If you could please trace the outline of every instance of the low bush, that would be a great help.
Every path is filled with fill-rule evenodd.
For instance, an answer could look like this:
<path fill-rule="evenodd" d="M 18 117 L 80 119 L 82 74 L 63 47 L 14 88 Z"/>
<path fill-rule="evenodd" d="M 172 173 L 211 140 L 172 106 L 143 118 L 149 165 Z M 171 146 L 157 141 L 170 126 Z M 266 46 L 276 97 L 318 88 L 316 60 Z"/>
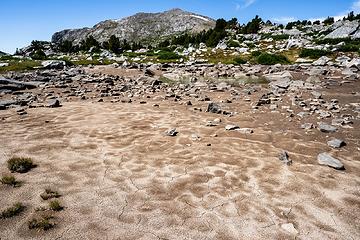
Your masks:
<path fill-rule="evenodd" d="M 48 188 L 44 190 L 46 191 L 39 196 L 44 200 L 47 200 L 53 198 L 57 198 L 61 196 L 57 191 L 52 191 L 54 190 Z"/>
<path fill-rule="evenodd" d="M 54 211 L 59 211 L 63 210 L 63 206 L 61 206 L 60 202 L 56 200 L 52 201 L 50 201 L 49 204 L 49 208 Z"/>
<path fill-rule="evenodd" d="M 3 184 L 9 185 L 15 187 L 19 186 L 20 184 L 13 175 L 6 175 L 2 177 L 1 176 L 0 182 Z"/>
<path fill-rule="evenodd" d="M 54 227 L 55 225 L 54 223 L 50 221 L 53 217 L 51 216 L 43 216 L 39 218 L 33 218 L 33 219 L 29 221 L 28 226 L 29 229 L 32 229 L 45 230 L 45 231 L 50 229 Z"/>
<path fill-rule="evenodd" d="M 344 52 L 355 52 L 359 51 L 360 47 L 360 43 L 359 45 L 351 44 L 347 44 L 340 46 L 337 51 Z"/>
<path fill-rule="evenodd" d="M 181 58 L 182 57 L 177 54 L 173 52 L 161 51 L 158 54 L 158 59 L 163 60 L 173 60 Z"/>
<path fill-rule="evenodd" d="M 240 45 L 237 41 L 231 40 L 230 40 L 227 45 L 229 46 L 227 47 L 234 47 L 235 48 L 240 46 Z"/>
<path fill-rule="evenodd" d="M 235 64 L 239 64 L 238 65 L 247 63 L 247 61 L 240 57 L 235 57 L 233 60 Z"/>
<path fill-rule="evenodd" d="M 21 157 L 14 157 L 12 158 L 11 158 L 7 161 L 8 169 L 12 172 L 24 173 L 29 171 L 31 168 L 35 167 L 31 158 Z"/>
<path fill-rule="evenodd" d="M 256 62 L 259 64 L 266 65 L 283 64 L 287 64 L 290 63 L 288 59 L 285 56 L 276 54 L 262 53 L 256 58 Z"/>
<path fill-rule="evenodd" d="M 358 40 L 353 40 L 350 38 L 323 38 L 325 39 L 320 39 L 315 42 L 318 44 L 326 44 L 335 45 L 339 43 L 344 42 L 350 44 L 348 43 L 353 43 L 353 42 Z M 331 30 L 330 31 L 331 33 Z"/>
<path fill-rule="evenodd" d="M 24 212 L 25 206 L 21 203 L 15 203 L 13 206 L 2 211 L 0 216 L 2 217 L 0 218 L 11 218 L 11 217 L 19 215 L 23 210 Z"/>
<path fill-rule="evenodd" d="M 252 52 L 251 53 L 251 57 L 257 57 L 261 55 L 261 52 L 259 51 L 254 51 Z"/>
<path fill-rule="evenodd" d="M 35 60 L 45 60 L 47 57 L 45 53 L 40 49 L 37 50 L 30 55 L 31 58 Z"/>
<path fill-rule="evenodd" d="M 317 59 L 323 56 L 325 56 L 331 54 L 331 52 L 326 50 L 314 49 L 302 49 L 300 52 L 299 56 L 302 58 L 308 57 L 312 59 Z"/>

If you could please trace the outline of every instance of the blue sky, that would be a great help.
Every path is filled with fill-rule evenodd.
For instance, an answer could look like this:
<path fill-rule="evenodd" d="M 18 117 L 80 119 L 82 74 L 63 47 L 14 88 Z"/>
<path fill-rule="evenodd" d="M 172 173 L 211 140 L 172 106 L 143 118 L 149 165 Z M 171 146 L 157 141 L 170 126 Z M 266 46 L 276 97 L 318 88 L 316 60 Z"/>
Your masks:
<path fill-rule="evenodd" d="M 222 1 L 214 0 L 1 0 L 0 5 L 0 51 L 12 53 L 18 48 L 28 45 L 33 39 L 40 40 L 50 40 L 53 33 L 60 30 L 69 28 L 90 27 L 100 21 L 108 19 L 118 19 L 124 17 L 129 16 L 138 12 L 157 12 L 167 10 L 173 8 L 180 8 L 214 18 L 214 19 L 221 18 L 229 19 L 233 17 L 237 17 L 241 23 L 245 23 L 256 15 L 260 15 L 265 20 L 269 19 L 273 21 L 282 22 L 295 20 L 323 18 L 329 16 L 341 16 L 352 10 L 356 12 L 360 12 L 360 0 L 220 0 Z"/>

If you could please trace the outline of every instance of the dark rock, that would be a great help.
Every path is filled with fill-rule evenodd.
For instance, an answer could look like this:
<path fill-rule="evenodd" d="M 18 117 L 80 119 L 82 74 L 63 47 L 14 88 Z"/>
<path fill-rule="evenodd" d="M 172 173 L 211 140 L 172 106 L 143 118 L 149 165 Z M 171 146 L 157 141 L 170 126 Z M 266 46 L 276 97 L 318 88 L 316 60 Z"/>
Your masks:
<path fill-rule="evenodd" d="M 60 101 L 57 99 L 53 99 L 49 101 L 47 107 L 53 108 L 60 107 L 61 107 Z"/>
<path fill-rule="evenodd" d="M 291 165 L 292 164 L 292 160 L 290 160 L 287 152 L 286 151 L 282 151 L 279 155 L 279 160 L 283 162 L 283 163 L 287 165 Z"/>
<path fill-rule="evenodd" d="M 207 112 L 216 113 L 216 114 L 220 114 L 222 113 L 222 109 L 221 108 L 218 104 L 214 103 L 209 103 L 208 107 L 207 108 Z"/>
<path fill-rule="evenodd" d="M 176 128 L 173 128 L 168 130 L 164 133 L 168 136 L 175 136 L 179 133 L 176 131 Z"/>

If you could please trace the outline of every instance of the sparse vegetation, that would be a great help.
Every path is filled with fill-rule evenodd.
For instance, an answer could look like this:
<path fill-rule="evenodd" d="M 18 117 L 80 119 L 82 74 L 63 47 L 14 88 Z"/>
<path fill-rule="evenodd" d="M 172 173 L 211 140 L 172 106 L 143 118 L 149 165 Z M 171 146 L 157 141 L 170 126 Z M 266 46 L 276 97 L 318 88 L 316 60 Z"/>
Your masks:
<path fill-rule="evenodd" d="M 36 67 L 40 66 L 40 64 L 38 61 L 28 60 L 21 60 L 15 59 L 10 61 L 8 66 L 2 67 L 0 67 L 0 73 L 2 72 L 15 71 L 19 71 L 32 70 Z"/>
<path fill-rule="evenodd" d="M 341 52 L 355 52 L 359 51 L 360 47 L 360 43 L 358 44 L 349 44 L 341 45 L 337 50 Z"/>
<path fill-rule="evenodd" d="M 61 206 L 60 202 L 57 200 L 52 200 L 54 201 L 50 201 L 49 204 L 49 208 L 54 211 L 59 211 L 63 210 L 63 206 Z"/>
<path fill-rule="evenodd" d="M 57 191 L 53 191 L 52 189 L 48 188 L 46 189 L 45 189 L 44 193 L 43 193 L 39 196 L 44 200 L 52 199 L 53 198 L 57 198 L 61 196 Z"/>
<path fill-rule="evenodd" d="M 29 171 L 30 169 L 35 167 L 31 158 L 21 157 L 12 157 L 14 158 L 10 158 L 7 162 L 8 168 L 11 172 L 25 173 Z"/>
<path fill-rule="evenodd" d="M 9 185 L 15 187 L 21 186 L 20 185 L 20 181 L 19 183 L 13 175 L 6 175 L 4 176 L 0 179 L 0 182 L 3 184 Z"/>
<path fill-rule="evenodd" d="M 163 60 L 175 60 L 180 58 L 182 57 L 177 54 L 173 52 L 164 51 L 160 51 L 158 55 L 158 59 Z"/>
<path fill-rule="evenodd" d="M 257 57 L 256 56 L 256 61 L 258 64 L 267 65 L 282 64 L 287 64 L 291 62 L 285 57 L 286 56 L 276 54 L 262 53 Z"/>
<path fill-rule="evenodd" d="M 53 219 L 53 217 L 51 216 L 42 216 L 39 218 L 33 218 L 33 219 L 29 221 L 28 225 L 29 229 L 34 229 L 43 230 L 45 231 L 50 229 L 54 227 L 55 225 L 54 223 L 49 220 Z"/>
<path fill-rule="evenodd" d="M 317 59 L 323 56 L 325 56 L 330 54 L 332 53 L 326 50 L 314 49 L 302 49 L 300 52 L 299 56 L 303 58 L 308 57 L 312 59 Z"/>
<path fill-rule="evenodd" d="M 10 218 L 19 215 L 23 210 L 24 212 L 25 206 L 21 203 L 16 203 L 11 207 L 6 209 L 1 212 L 1 218 Z"/>
<path fill-rule="evenodd" d="M 244 59 L 240 57 L 235 57 L 233 60 L 235 64 L 239 64 L 238 65 L 247 63 L 248 62 Z"/>

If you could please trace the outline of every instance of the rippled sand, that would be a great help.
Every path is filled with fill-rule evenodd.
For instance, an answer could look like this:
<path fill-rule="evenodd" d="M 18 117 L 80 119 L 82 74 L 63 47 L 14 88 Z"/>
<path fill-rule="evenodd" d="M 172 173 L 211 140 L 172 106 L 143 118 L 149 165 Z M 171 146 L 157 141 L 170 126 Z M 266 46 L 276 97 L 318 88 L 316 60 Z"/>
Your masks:
<path fill-rule="evenodd" d="M 51 109 L 47 108 L 29 109 L 26 116 L 17 116 L 14 110 L 0 112 L 1 125 L 0 132 L 0 173 L 7 173 L 5 161 L 10 157 L 16 155 L 32 157 L 39 166 L 25 174 L 16 174 L 18 179 L 24 181 L 23 187 L 13 189 L 0 185 L 0 208 L 10 205 L 15 201 L 23 201 L 28 207 L 22 215 L 9 220 L 0 220 L 0 239 L 27 239 L 31 236 L 37 239 L 294 239 L 294 235 L 280 227 L 285 223 L 292 223 L 297 230 L 299 239 L 360 239 L 360 203 L 359 180 L 360 170 L 359 133 L 353 130 L 344 130 L 331 136 L 345 137 L 348 144 L 343 150 L 334 152 L 334 156 L 340 156 L 346 168 L 345 172 L 318 165 L 316 157 L 319 152 L 331 150 L 326 144 L 327 136 L 315 129 L 307 133 L 299 128 L 300 122 L 289 122 L 283 113 L 251 113 L 249 103 L 239 101 L 228 105 L 229 110 L 239 112 L 233 118 L 193 110 L 194 106 L 180 105 L 176 102 L 147 100 L 147 104 L 80 102 L 64 103 L 64 107 Z M 61 201 L 65 207 L 64 211 L 55 214 L 57 226 L 47 232 L 28 231 L 27 223 L 34 214 L 34 209 L 45 204 L 39 197 L 46 187 L 56 188 L 62 195 Z M 229 123 L 254 129 L 254 133 L 250 135 L 235 131 L 225 131 L 224 126 Z M 289 152 L 293 165 L 288 167 L 278 160 L 278 155 L 283 149 Z M 164 136 L 164 131 L 175 126 L 180 133 L 175 137 Z M 218 117 L 223 120 L 219 126 L 207 127 L 206 122 Z M 197 134 L 201 140 L 192 139 L 192 134 Z M 199 104 L 204 110 L 207 104 L 203 102 Z M 160 107 L 153 107 L 153 103 L 159 103 Z"/>

